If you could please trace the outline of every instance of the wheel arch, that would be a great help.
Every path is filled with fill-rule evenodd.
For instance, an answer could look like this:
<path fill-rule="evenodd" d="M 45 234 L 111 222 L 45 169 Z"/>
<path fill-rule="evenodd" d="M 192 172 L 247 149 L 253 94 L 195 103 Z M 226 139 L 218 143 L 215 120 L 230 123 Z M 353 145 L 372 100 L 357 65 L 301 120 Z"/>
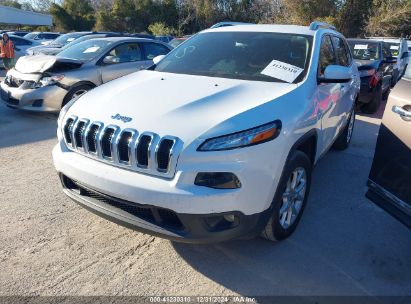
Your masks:
<path fill-rule="evenodd" d="M 71 93 L 74 88 L 84 85 L 90 86 L 92 89 L 98 86 L 94 83 L 90 81 L 79 81 L 72 85 L 67 89 L 67 93 L 64 98 L 62 102 L 62 107 L 69 101 L 68 98 L 69 94 Z"/>

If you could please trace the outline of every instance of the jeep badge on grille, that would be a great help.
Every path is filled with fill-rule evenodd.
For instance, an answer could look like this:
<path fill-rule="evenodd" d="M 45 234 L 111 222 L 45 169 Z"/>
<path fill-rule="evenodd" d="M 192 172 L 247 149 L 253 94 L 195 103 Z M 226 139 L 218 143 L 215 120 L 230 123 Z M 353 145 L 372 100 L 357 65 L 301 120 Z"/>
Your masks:
<path fill-rule="evenodd" d="M 111 118 L 116 120 L 123 121 L 125 123 L 131 122 L 132 120 L 132 118 L 131 117 L 123 116 L 119 114 L 115 114 L 117 115 L 112 115 Z"/>

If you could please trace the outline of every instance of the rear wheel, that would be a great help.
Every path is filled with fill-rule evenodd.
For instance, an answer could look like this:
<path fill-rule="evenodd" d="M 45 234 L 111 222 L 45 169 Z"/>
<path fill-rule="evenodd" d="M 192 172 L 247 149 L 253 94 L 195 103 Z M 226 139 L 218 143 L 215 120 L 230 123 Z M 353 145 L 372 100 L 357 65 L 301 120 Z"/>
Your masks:
<path fill-rule="evenodd" d="M 312 165 L 308 156 L 304 153 L 300 151 L 295 151 L 288 160 L 282 177 L 277 189 L 272 206 L 273 212 L 268 222 L 261 235 L 263 237 L 272 241 L 278 241 L 283 240 L 290 236 L 295 230 L 300 220 L 308 198 L 311 182 Z"/>
<path fill-rule="evenodd" d="M 379 84 L 375 91 L 373 98 L 369 103 L 361 105 L 361 111 L 367 114 L 372 114 L 376 112 L 379 108 L 381 104 L 383 96 L 382 91 L 382 86 L 383 85 Z"/>
<path fill-rule="evenodd" d="M 354 109 L 353 109 L 350 115 L 347 123 L 343 131 L 339 135 L 333 146 L 334 149 L 339 150 L 344 150 L 348 148 L 351 142 L 353 133 L 354 131 L 356 114 Z"/>

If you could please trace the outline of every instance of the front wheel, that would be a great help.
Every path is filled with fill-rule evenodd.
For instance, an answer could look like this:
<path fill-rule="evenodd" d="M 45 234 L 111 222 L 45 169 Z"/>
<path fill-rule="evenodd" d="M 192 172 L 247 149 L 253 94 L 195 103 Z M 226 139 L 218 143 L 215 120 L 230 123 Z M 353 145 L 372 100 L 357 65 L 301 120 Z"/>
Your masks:
<path fill-rule="evenodd" d="M 273 212 L 266 226 L 262 232 L 262 237 L 272 241 L 279 241 L 288 238 L 295 230 L 300 220 L 308 198 L 311 182 L 312 165 L 308 156 L 304 153 L 300 151 L 295 151 L 288 160 L 282 177 L 277 189 L 272 205 Z"/>
<path fill-rule="evenodd" d="M 83 95 L 92 89 L 93 88 L 89 85 L 85 84 L 80 84 L 82 85 L 77 85 L 72 87 L 65 97 L 63 102 L 62 107 L 66 104 L 73 99 L 81 97 Z"/>

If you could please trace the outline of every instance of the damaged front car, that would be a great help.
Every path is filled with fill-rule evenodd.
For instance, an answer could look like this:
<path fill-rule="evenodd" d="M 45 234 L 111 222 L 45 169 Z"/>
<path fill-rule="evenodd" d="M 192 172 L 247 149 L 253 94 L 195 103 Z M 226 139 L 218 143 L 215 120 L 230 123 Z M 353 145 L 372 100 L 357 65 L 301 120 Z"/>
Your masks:
<path fill-rule="evenodd" d="M 152 58 L 169 52 L 170 48 L 165 44 L 144 39 L 119 37 L 110 37 L 85 41 L 63 51 L 56 56 L 41 55 L 35 56 L 28 56 L 20 58 L 13 69 L 9 71 L 0 85 L 0 97 L 9 107 L 41 112 L 57 112 L 71 100 L 79 97 L 95 87 L 112 80 L 148 67 L 153 64 Z"/>

